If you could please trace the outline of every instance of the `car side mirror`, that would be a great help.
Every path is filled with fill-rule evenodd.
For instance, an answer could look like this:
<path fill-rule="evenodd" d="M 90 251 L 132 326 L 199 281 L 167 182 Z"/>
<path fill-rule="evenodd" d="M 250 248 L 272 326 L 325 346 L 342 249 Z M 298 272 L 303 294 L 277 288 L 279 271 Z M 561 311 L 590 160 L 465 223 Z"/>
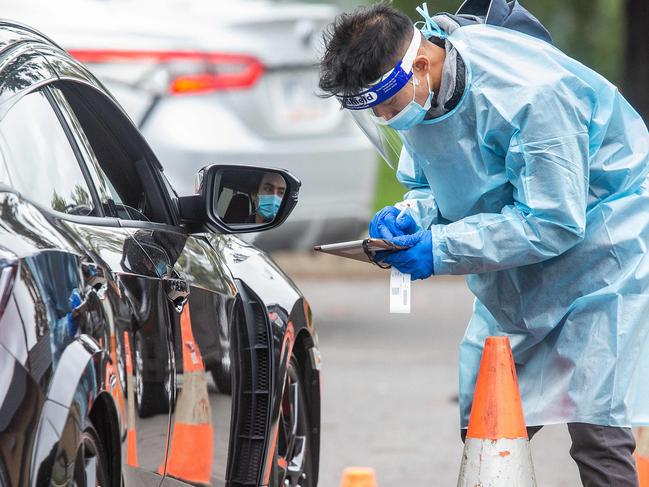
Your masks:
<path fill-rule="evenodd" d="M 301 183 L 297 178 L 287 171 L 279 169 L 251 166 L 214 164 L 201 169 L 197 176 L 197 195 L 178 198 L 182 221 L 195 231 L 202 229 L 223 233 L 243 233 L 264 231 L 276 227 L 285 221 L 297 204 L 299 190 Z"/>

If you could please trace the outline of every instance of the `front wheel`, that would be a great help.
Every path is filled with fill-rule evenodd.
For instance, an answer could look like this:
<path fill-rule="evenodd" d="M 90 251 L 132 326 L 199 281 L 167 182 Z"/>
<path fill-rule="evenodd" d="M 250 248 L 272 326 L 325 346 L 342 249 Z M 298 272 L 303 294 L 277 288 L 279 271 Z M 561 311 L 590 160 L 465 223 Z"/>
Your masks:
<path fill-rule="evenodd" d="M 304 384 L 300 366 L 296 360 L 292 357 L 287 373 L 282 400 L 274 466 L 275 487 L 315 487 L 315 480 L 311 428 Z"/>
<path fill-rule="evenodd" d="M 147 357 L 144 345 L 144 339 L 139 331 L 135 334 L 134 373 L 136 407 L 139 417 L 144 418 L 159 414 L 165 414 L 169 411 L 170 381 L 171 374 L 167 373 L 165 382 L 150 381 L 145 379 L 147 367 L 152 366 L 146 363 Z"/>
<path fill-rule="evenodd" d="M 90 424 L 81 434 L 77 450 L 74 469 L 74 481 L 73 485 L 76 487 L 107 487 L 111 485 L 108 473 L 108 464 L 105 450 L 94 427 Z"/>

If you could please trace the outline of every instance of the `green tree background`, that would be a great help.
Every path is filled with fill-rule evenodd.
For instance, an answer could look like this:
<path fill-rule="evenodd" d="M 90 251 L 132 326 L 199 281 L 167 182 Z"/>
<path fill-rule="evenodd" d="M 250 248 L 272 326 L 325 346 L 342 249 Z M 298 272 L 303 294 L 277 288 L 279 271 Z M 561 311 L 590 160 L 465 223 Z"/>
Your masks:
<path fill-rule="evenodd" d="M 614 83 L 619 83 L 621 79 L 622 61 L 623 31 L 622 0 L 523 0 L 519 3 L 529 10 L 548 28 L 557 46 L 572 57 L 577 59 L 605 76 Z M 454 13 L 461 3 L 456 0 L 434 0 L 428 2 L 429 11 Z M 417 20 L 418 15 L 414 9 L 422 2 L 415 0 L 394 0 L 393 4 Z"/>

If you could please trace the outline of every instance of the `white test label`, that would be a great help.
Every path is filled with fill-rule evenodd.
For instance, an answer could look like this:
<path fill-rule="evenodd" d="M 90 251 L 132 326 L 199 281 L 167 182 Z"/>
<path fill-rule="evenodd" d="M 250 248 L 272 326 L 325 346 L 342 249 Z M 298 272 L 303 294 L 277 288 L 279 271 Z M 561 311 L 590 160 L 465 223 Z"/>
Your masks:
<path fill-rule="evenodd" d="M 390 285 L 390 313 L 410 313 L 411 293 L 411 278 L 410 274 L 403 274 L 395 268 L 391 268 Z"/>

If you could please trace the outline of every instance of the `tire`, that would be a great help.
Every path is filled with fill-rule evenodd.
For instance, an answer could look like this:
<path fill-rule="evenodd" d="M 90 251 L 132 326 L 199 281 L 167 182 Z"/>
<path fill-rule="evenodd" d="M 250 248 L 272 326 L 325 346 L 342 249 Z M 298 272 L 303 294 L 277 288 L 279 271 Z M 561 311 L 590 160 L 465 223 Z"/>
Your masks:
<path fill-rule="evenodd" d="M 312 426 L 309 418 L 304 379 L 300 366 L 296 359 L 292 358 L 289 364 L 280 413 L 280 429 L 278 433 L 278 441 L 275 450 L 271 480 L 271 487 L 316 487 L 316 476 L 314 470 L 312 439 Z M 291 409 L 291 402 L 297 402 L 297 408 Z M 290 433 L 291 425 L 296 426 L 294 434 Z M 286 470 L 279 467 L 281 463 L 289 466 Z M 299 457 L 303 459 L 301 465 L 296 464 Z M 296 409 L 298 413 L 296 419 L 292 412 Z"/>
<path fill-rule="evenodd" d="M 108 460 L 104 446 L 101 442 L 96 430 L 91 424 L 82 432 L 79 441 L 74 469 L 74 481 L 73 485 L 77 487 L 94 487 L 98 485 L 102 487 L 112 485 L 108 472 Z"/>
<path fill-rule="evenodd" d="M 139 330 L 135 335 L 133 366 L 135 389 L 135 403 L 138 414 L 140 418 L 144 418 L 159 414 L 165 414 L 169 412 L 169 395 L 164 382 L 149 381 L 144 379 L 147 366 L 145 363 L 147 357 L 144 348 L 144 343 Z M 169 372 L 166 377 L 170 377 Z"/>
<path fill-rule="evenodd" d="M 126 367 L 126 362 L 123 342 L 122 333 L 116 333 L 115 346 L 115 351 L 117 360 L 117 364 L 118 376 L 125 396 L 128 392 L 127 384 Z"/>
<path fill-rule="evenodd" d="M 218 389 L 222 394 L 231 395 L 232 393 L 232 379 L 230 371 L 224 370 L 222 366 L 216 364 L 210 371 L 213 379 Z"/>

